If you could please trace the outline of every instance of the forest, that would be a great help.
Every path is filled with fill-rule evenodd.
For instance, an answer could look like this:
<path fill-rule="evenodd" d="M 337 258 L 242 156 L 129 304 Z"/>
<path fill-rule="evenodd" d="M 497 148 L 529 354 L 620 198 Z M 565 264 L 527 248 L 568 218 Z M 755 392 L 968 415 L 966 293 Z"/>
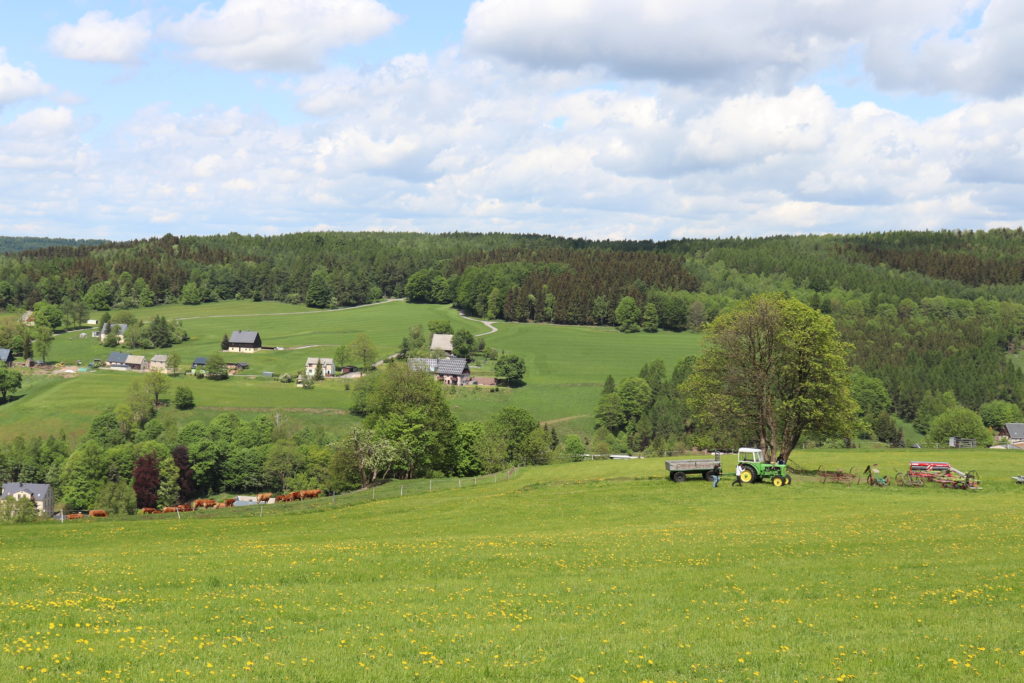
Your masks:
<path fill-rule="evenodd" d="M 534 235 L 455 233 L 444 234 L 319 232 L 263 237 L 237 234 L 162 238 L 98 244 L 56 244 L 20 250 L 18 246 L 38 246 L 34 238 L 2 238 L 7 254 L 0 254 L 0 307 L 14 311 L 45 303 L 80 318 L 80 302 L 93 311 L 113 311 L 172 302 L 187 304 L 233 299 L 275 300 L 321 308 L 360 304 L 387 297 L 405 297 L 414 302 L 450 303 L 468 314 L 490 319 L 584 325 L 616 325 L 625 333 L 699 329 L 733 302 L 761 292 L 784 292 L 833 317 L 844 339 L 853 344 L 852 364 L 883 383 L 892 401 L 891 411 L 906 421 L 921 421 L 933 397 L 951 391 L 960 403 L 975 410 L 992 399 L 1024 403 L 1024 377 L 1008 356 L 1019 348 L 1024 324 L 1024 232 L 1020 228 L 983 231 L 897 232 L 843 235 L 644 241 L 601 241 Z"/>

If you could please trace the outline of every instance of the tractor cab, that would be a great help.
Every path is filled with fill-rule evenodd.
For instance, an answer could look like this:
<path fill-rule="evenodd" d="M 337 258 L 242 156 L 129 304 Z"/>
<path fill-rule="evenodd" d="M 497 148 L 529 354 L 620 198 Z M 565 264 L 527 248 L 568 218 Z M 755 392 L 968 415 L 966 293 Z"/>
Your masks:
<path fill-rule="evenodd" d="M 739 448 L 737 456 L 737 465 L 742 468 L 739 473 L 739 480 L 744 483 L 751 483 L 759 481 L 769 481 L 775 486 L 781 486 L 791 483 L 791 478 L 788 474 L 786 462 L 768 462 L 761 448 Z"/>

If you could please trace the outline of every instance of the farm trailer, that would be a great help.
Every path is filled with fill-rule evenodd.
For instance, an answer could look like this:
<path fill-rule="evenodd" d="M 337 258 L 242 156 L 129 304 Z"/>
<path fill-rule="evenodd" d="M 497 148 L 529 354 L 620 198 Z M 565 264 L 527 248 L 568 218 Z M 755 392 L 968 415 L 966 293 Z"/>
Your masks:
<path fill-rule="evenodd" d="M 721 475 L 721 454 L 715 454 L 710 457 L 691 459 L 675 459 L 665 461 L 665 466 L 669 473 L 669 477 L 676 482 L 684 481 L 687 474 L 697 474 L 710 481 L 713 475 Z"/>

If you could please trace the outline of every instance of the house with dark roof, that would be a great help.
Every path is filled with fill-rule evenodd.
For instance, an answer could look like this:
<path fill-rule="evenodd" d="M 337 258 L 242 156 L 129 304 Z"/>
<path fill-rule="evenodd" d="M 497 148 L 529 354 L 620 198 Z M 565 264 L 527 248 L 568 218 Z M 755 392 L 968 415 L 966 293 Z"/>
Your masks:
<path fill-rule="evenodd" d="M 124 343 L 126 333 L 128 325 L 126 324 L 120 324 L 104 323 L 99 334 L 99 338 L 101 343 L 105 340 L 108 335 L 112 334 L 116 335 L 119 343 Z"/>
<path fill-rule="evenodd" d="M 13 364 L 14 356 L 13 352 L 9 349 L 5 348 L 0 348 L 0 366 L 10 367 Z"/>
<path fill-rule="evenodd" d="M 1024 423 L 1006 423 L 1004 428 L 1007 436 L 1011 442 L 1017 443 L 1018 442 L 1024 442 Z"/>
<path fill-rule="evenodd" d="M 34 502 L 40 515 L 52 516 L 54 504 L 53 488 L 48 484 L 39 483 L 7 482 L 3 484 L 0 493 L 0 498 L 12 497 L 16 499 L 27 498 Z"/>
<path fill-rule="evenodd" d="M 207 357 L 197 357 L 192 364 L 192 374 L 204 373 L 206 368 L 207 362 Z"/>
<path fill-rule="evenodd" d="M 467 359 L 463 358 L 452 357 L 439 359 L 429 358 L 408 358 L 408 365 L 411 369 L 421 371 L 428 371 L 434 374 L 438 380 L 450 385 L 464 386 L 472 382 Z"/>
<path fill-rule="evenodd" d="M 262 343 L 259 333 L 255 331 L 233 331 L 228 342 L 227 351 L 234 352 L 252 353 L 261 349 Z"/>
<path fill-rule="evenodd" d="M 109 354 L 106 363 L 107 367 L 118 369 L 127 369 L 127 365 L 126 362 L 128 358 L 128 354 L 124 352 L 114 351 Z"/>

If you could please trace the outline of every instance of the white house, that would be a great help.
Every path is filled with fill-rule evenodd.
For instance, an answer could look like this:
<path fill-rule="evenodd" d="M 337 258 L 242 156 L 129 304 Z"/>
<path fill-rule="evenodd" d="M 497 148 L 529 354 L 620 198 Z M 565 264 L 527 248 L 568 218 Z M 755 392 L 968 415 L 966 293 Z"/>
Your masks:
<path fill-rule="evenodd" d="M 34 502 L 40 515 L 53 516 L 54 499 L 52 487 L 48 484 L 36 483 L 9 482 L 3 484 L 0 498 L 12 497 L 16 499 L 23 498 L 29 498 Z"/>
<path fill-rule="evenodd" d="M 308 357 L 306 363 L 305 373 L 307 377 L 313 377 L 316 372 L 316 368 L 318 363 L 320 364 L 323 377 L 332 377 L 335 373 L 335 365 L 333 359 L 329 358 L 324 358 Z"/>

